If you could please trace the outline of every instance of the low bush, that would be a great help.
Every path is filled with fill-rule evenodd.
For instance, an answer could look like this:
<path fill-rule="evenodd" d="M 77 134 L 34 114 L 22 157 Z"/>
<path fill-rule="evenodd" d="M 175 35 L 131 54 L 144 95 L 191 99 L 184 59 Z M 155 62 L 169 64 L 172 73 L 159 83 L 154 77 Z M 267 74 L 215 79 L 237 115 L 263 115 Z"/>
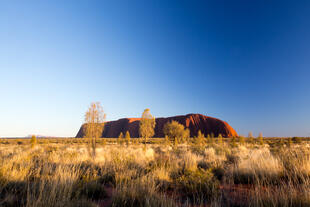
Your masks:
<path fill-rule="evenodd" d="M 194 171 L 186 170 L 182 169 L 172 174 L 171 177 L 173 180 L 177 190 L 182 195 L 194 202 L 197 203 L 205 202 L 210 201 L 215 198 L 219 195 L 219 181 L 214 177 L 213 173 L 209 170 L 197 169 L 199 170 Z"/>

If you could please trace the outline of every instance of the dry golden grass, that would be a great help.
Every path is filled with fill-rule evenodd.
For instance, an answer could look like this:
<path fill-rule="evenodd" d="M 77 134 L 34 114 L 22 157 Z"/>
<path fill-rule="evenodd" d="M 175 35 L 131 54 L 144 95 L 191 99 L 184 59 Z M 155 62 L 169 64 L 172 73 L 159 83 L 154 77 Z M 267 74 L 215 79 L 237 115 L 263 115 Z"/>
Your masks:
<path fill-rule="evenodd" d="M 145 146 L 136 141 L 132 141 L 128 144 L 117 144 L 117 139 L 98 140 L 95 158 L 90 156 L 88 142 L 83 139 L 38 139 L 36 144 L 32 146 L 30 140 L 5 139 L 0 141 L 0 206 L 24 206 L 28 207 L 41 206 L 212 206 L 310 206 L 310 146 L 307 140 L 299 141 L 288 146 L 287 139 L 283 142 L 276 140 L 264 140 L 264 144 L 244 142 L 231 144 L 229 140 L 207 142 L 201 143 L 191 142 L 175 146 L 168 144 L 162 139 L 152 140 Z"/>

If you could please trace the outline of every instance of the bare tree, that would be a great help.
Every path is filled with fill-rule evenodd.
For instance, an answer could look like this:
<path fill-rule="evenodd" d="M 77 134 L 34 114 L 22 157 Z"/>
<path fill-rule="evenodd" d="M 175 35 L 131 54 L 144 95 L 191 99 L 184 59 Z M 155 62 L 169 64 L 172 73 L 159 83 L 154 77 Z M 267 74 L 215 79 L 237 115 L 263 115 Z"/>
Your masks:
<path fill-rule="evenodd" d="M 102 107 L 99 102 L 95 102 L 97 103 L 91 103 L 91 104 L 85 115 L 84 135 L 86 135 L 84 137 L 89 139 L 89 152 L 92 157 L 95 158 L 96 154 L 96 142 L 97 138 L 101 137 L 104 129 L 104 123 L 106 116 L 104 112 Z"/>

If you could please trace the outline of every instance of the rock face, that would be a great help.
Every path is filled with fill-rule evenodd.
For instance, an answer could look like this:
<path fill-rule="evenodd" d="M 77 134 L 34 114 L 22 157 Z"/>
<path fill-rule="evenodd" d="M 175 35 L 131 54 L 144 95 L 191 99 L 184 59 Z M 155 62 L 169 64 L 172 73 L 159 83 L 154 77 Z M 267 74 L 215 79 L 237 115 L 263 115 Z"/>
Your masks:
<path fill-rule="evenodd" d="M 178 116 L 163 118 L 156 118 L 155 135 L 154 137 L 164 137 L 163 130 L 164 125 L 168 122 L 173 120 L 177 121 L 185 126 L 185 128 L 189 128 L 191 137 L 196 136 L 199 130 L 206 136 L 212 133 L 217 137 L 220 133 L 224 137 L 229 137 L 238 136 L 237 132 L 226 122 L 215 118 L 199 114 L 187 114 L 189 115 Z M 139 137 L 139 124 L 140 118 L 124 118 L 114 121 L 109 121 L 105 123 L 104 133 L 103 131 L 102 137 L 110 138 L 114 138 L 118 137 L 121 132 L 124 134 L 129 131 L 132 138 L 136 138 Z M 84 137 L 83 124 L 76 137 L 79 138 Z"/>

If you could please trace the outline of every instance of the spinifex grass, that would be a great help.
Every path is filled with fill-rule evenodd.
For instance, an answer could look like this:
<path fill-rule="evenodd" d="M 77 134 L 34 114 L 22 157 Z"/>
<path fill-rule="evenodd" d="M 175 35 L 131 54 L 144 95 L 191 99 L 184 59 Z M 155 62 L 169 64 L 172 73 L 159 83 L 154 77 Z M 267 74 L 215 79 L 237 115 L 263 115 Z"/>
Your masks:
<path fill-rule="evenodd" d="M 0 206 L 99 206 L 106 203 L 112 206 L 202 206 L 206 205 L 217 206 L 309 206 L 310 180 L 310 145 L 306 139 L 295 139 L 290 143 L 287 139 L 283 140 L 264 138 L 264 143 L 239 142 L 237 138 L 233 147 L 231 141 L 226 138 L 209 143 L 197 145 L 197 140 L 181 142 L 174 146 L 168 139 L 150 139 L 145 147 L 143 142 L 136 142 L 133 137 L 128 144 L 117 145 L 117 139 L 98 140 L 96 150 L 96 158 L 91 157 L 88 152 L 88 142 L 84 139 L 38 139 L 34 146 L 29 140 L 18 140 L 12 139 L 0 140 Z"/>

